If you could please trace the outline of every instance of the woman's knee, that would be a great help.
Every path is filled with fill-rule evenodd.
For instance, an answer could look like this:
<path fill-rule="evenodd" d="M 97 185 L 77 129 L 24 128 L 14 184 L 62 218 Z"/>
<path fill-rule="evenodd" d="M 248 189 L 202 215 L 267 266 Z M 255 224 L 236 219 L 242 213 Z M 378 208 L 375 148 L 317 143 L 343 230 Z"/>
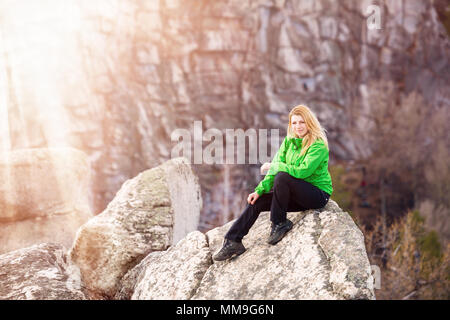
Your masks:
<path fill-rule="evenodd" d="M 247 206 L 259 212 L 261 211 L 265 211 L 270 210 L 270 206 L 272 201 L 272 193 L 266 193 L 264 194 L 263 194 L 256 200 L 254 204 L 248 204 Z"/>
<path fill-rule="evenodd" d="M 274 183 L 273 187 L 276 188 L 281 184 L 285 184 L 289 178 L 290 177 L 288 173 L 284 172 L 278 172 L 275 177 L 274 179 Z"/>

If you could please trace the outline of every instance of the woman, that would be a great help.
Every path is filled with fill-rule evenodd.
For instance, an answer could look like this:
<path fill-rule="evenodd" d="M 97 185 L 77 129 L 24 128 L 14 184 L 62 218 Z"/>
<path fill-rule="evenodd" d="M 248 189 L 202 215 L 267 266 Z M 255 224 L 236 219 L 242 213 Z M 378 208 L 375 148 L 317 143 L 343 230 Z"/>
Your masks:
<path fill-rule="evenodd" d="M 217 261 L 222 261 L 241 254 L 246 250 L 242 243 L 242 238 L 247 234 L 261 212 L 271 210 L 270 218 L 272 225 L 268 243 L 275 246 L 292 227 L 293 223 L 286 217 L 288 212 L 322 208 L 326 205 L 333 191 L 331 177 L 328 170 L 329 153 L 326 135 L 317 118 L 309 108 L 303 105 L 299 105 L 292 109 L 289 115 L 289 122 L 287 134 L 274 158 L 271 163 L 266 163 L 261 167 L 261 171 L 269 169 L 265 177 L 247 198 L 248 205 L 241 215 L 233 224 L 225 236 L 223 247 L 212 258 Z"/>

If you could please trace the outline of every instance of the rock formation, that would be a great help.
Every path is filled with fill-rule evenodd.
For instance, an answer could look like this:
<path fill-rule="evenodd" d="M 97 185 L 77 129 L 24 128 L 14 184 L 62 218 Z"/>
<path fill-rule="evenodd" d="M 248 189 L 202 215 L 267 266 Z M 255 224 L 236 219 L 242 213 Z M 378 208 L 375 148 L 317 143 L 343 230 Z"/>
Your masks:
<path fill-rule="evenodd" d="M 88 299 L 87 292 L 83 286 L 81 281 L 79 269 L 73 264 L 70 261 L 63 246 L 54 244 L 41 244 L 0 255 L 0 300 L 84 300 Z"/>
<path fill-rule="evenodd" d="M 36 244 L 47 242 L 59 243 L 67 248 L 71 247 L 77 229 L 92 216 L 88 198 L 90 185 L 90 166 L 86 154 L 73 148 L 38 148 L 36 149 L 25 149 L 4 153 L 0 157 L 0 254 Z"/>
<path fill-rule="evenodd" d="M 167 251 L 151 253 L 138 265 L 127 273 L 122 281 L 116 298 L 121 299 L 352 299 L 375 299 L 371 269 L 365 248 L 363 235 L 349 215 L 341 210 L 334 201 L 330 201 L 323 209 L 289 213 L 288 217 L 294 222 L 294 227 L 276 247 L 266 243 L 270 226 L 269 213 L 262 213 L 244 241 L 247 251 L 239 257 L 223 262 L 213 262 L 210 256 L 221 247 L 224 235 L 229 228 L 232 222 L 203 234 L 195 231 Z"/>
<path fill-rule="evenodd" d="M 201 200 L 198 182 L 184 158 L 178 158 L 146 171 L 125 182 L 114 199 L 102 213 L 92 218 L 78 230 L 74 245 L 67 254 L 62 246 L 53 244 L 42 244 L 0 255 L 0 298 L 7 299 L 374 299 L 373 277 L 364 244 L 364 237 L 349 215 L 332 200 L 322 209 L 288 213 L 288 217 L 295 223 L 293 229 L 275 247 L 266 243 L 270 227 L 268 212 L 262 213 L 244 241 L 247 251 L 233 260 L 222 262 L 213 262 L 211 255 L 221 247 L 224 235 L 233 221 L 205 233 L 189 230 L 199 218 Z M 178 230 L 177 238 L 182 239 L 175 243 L 173 233 Z M 176 228 L 177 223 L 189 225 L 181 229 Z"/>
<path fill-rule="evenodd" d="M 211 264 L 211 255 L 207 240 L 204 234 L 198 231 L 194 231 L 174 246 L 170 247 L 167 251 L 162 251 L 150 253 L 142 262 L 126 274 L 121 282 L 120 289 L 116 295 L 115 299 L 129 299 L 138 300 L 161 299 L 190 299 L 194 293 L 205 273 Z"/>
<path fill-rule="evenodd" d="M 158 167 L 144 171 L 134 178 L 125 182 L 113 200 L 102 213 L 91 219 L 79 229 L 73 246 L 69 254 L 73 262 L 80 267 L 82 279 L 93 295 L 109 297 L 115 294 L 119 281 L 126 272 L 152 251 L 159 251 L 167 249 L 177 239 L 181 239 L 189 232 L 197 229 L 202 202 L 197 178 L 191 170 L 185 159 L 178 158 L 169 161 Z"/>

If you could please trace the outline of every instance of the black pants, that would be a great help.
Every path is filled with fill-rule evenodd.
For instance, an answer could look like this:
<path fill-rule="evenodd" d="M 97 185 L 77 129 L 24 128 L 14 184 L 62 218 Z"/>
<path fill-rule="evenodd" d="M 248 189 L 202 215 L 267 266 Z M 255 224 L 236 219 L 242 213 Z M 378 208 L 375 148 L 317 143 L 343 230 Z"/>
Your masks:
<path fill-rule="evenodd" d="M 300 211 L 311 209 L 318 209 L 324 207 L 328 202 L 330 195 L 310 183 L 303 180 L 295 178 L 284 172 L 280 172 L 276 174 L 274 181 L 273 191 L 262 195 L 257 199 L 253 205 L 248 204 L 246 208 L 241 215 L 233 224 L 225 236 L 226 240 L 241 241 L 244 236 L 247 235 L 250 229 L 253 225 L 261 212 L 270 210 L 270 220 L 276 224 L 286 221 L 287 212 Z"/>

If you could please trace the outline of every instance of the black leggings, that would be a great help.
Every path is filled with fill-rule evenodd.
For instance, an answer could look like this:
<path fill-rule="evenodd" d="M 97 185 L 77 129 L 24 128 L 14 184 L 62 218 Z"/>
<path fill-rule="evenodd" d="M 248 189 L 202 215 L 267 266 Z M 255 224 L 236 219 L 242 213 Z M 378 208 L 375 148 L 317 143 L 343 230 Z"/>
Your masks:
<path fill-rule="evenodd" d="M 318 209 L 324 207 L 328 202 L 330 195 L 310 183 L 303 180 L 295 178 L 284 172 L 278 172 L 275 177 L 272 192 L 263 194 L 257 199 L 253 205 L 248 204 L 246 208 L 241 215 L 233 224 L 225 236 L 226 240 L 241 241 L 244 236 L 247 235 L 250 229 L 253 225 L 261 212 L 270 210 L 270 220 L 276 224 L 286 221 L 287 212 L 300 211 L 304 211 L 310 209 Z"/>

